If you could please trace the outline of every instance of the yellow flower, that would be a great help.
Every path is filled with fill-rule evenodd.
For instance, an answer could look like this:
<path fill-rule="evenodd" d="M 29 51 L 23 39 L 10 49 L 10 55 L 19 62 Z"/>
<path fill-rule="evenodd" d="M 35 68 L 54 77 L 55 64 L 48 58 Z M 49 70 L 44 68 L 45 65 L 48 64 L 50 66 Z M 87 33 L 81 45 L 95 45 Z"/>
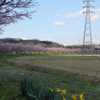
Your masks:
<path fill-rule="evenodd" d="M 64 97 L 63 100 L 66 100 Z"/>
<path fill-rule="evenodd" d="M 60 91 L 58 88 L 57 90 L 58 94 Z"/>
<path fill-rule="evenodd" d="M 79 98 L 82 100 L 83 100 L 83 94 L 80 94 Z"/>
<path fill-rule="evenodd" d="M 54 91 L 50 88 L 49 88 L 52 93 Z"/>
<path fill-rule="evenodd" d="M 64 90 L 66 89 L 62 90 L 62 95 L 65 94 L 66 94 L 66 90 Z"/>
<path fill-rule="evenodd" d="M 77 99 L 76 95 L 77 97 L 77 94 L 73 95 L 72 96 L 73 100 L 76 100 Z"/>

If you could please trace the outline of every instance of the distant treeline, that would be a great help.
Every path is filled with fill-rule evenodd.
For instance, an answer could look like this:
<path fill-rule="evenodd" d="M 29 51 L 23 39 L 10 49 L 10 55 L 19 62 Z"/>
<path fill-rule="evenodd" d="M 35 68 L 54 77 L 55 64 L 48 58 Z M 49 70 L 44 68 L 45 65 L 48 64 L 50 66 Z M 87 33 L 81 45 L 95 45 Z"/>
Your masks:
<path fill-rule="evenodd" d="M 22 43 L 24 45 L 33 45 L 33 46 L 37 45 L 41 45 L 43 47 L 64 47 L 64 45 L 59 44 L 55 42 L 49 41 L 41 41 L 36 39 L 30 40 L 23 40 L 19 38 L 14 38 L 16 39 L 12 38 L 3 38 L 5 39 L 0 39 L 0 41 L 4 42 L 5 44 L 6 42 L 13 43 Z"/>
<path fill-rule="evenodd" d="M 17 44 L 8 42 L 5 43 L 1 41 L 0 42 L 0 52 L 4 54 L 6 51 L 8 53 L 9 52 L 24 53 L 28 53 L 26 52 L 33 53 L 31 52 L 38 53 L 42 53 L 40 52 L 45 53 L 65 53 L 63 54 L 70 53 L 82 53 L 82 48 L 75 48 L 69 49 L 71 48 L 57 47 L 43 47 L 40 45 L 33 45 L 35 46 L 31 45 L 24 45 L 21 43 L 15 43 Z M 86 53 L 91 53 L 91 49 L 86 48 L 84 51 Z M 93 49 L 93 52 L 96 53 L 100 53 L 100 50 L 97 50 Z"/>
<path fill-rule="evenodd" d="M 65 46 L 61 44 L 55 42 L 49 41 L 41 41 L 36 39 L 30 40 L 23 40 L 19 38 L 3 38 L 5 39 L 0 39 L 0 41 L 5 42 L 3 43 L 8 43 L 6 42 L 11 43 L 17 44 L 20 43 L 24 45 L 33 45 L 31 46 L 41 45 L 41 46 L 46 48 L 49 47 L 59 47 L 72 49 L 76 49 L 81 48 L 82 50 L 82 45 L 67 45 Z M 100 50 L 100 45 L 93 44 L 93 49 L 98 50 Z M 90 45 L 86 45 L 85 48 L 90 49 L 91 48 Z"/>

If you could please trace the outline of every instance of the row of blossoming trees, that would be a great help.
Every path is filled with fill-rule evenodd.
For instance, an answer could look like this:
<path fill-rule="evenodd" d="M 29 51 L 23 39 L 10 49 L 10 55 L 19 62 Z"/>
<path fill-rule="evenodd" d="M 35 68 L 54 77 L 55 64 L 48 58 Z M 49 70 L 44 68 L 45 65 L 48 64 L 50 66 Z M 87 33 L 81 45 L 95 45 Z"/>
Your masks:
<path fill-rule="evenodd" d="M 27 52 L 25 53 L 30 52 L 28 53 L 34 52 L 41 53 L 39 52 L 50 53 L 82 53 L 82 49 L 81 48 L 73 49 L 66 48 L 60 47 L 56 48 L 58 47 L 48 47 L 46 48 L 39 45 L 34 46 L 30 45 L 24 45 L 20 43 L 18 44 L 16 44 L 4 43 L 0 41 L 0 52 L 17 52 L 21 53 L 25 52 L 23 53 Z M 85 52 L 85 53 L 89 53 L 92 51 L 90 49 L 86 49 Z M 94 53 L 100 53 L 100 50 L 93 50 Z"/>

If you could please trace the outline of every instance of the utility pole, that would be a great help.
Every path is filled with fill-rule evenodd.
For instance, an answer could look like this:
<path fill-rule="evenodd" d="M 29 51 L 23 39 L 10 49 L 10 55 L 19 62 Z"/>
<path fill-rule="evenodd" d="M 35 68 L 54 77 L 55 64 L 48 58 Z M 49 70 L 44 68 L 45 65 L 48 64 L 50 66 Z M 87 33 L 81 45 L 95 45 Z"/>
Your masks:
<path fill-rule="evenodd" d="M 90 6 L 90 2 L 95 2 L 92 0 L 84 0 L 83 3 L 87 3 L 87 5 L 82 7 L 87 9 L 86 10 L 86 11 L 82 13 L 84 14 L 85 12 L 86 16 L 84 30 L 83 43 L 82 52 L 82 57 L 85 52 L 86 46 L 86 45 L 90 45 L 91 49 L 92 56 L 93 56 L 93 52 L 92 39 L 91 26 L 90 13 L 95 13 L 92 11 L 90 11 L 90 8 L 93 7 L 94 9 L 94 6 Z"/>

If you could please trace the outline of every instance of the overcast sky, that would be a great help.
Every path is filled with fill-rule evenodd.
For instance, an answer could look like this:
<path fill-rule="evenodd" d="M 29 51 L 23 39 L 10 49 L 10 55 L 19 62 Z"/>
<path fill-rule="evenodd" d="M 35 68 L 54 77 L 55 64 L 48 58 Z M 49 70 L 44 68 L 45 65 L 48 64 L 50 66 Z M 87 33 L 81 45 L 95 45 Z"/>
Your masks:
<path fill-rule="evenodd" d="M 85 21 L 85 14 L 83 14 L 84 9 L 82 8 L 87 4 L 82 2 L 84 1 L 82 0 L 36 0 L 40 5 L 32 9 L 37 11 L 32 15 L 32 19 L 29 19 L 25 18 L 25 20 L 19 20 L 18 23 L 8 25 L 8 26 L 4 28 L 5 32 L 1 35 L 0 36 L 2 38 L 7 38 L 5 37 L 13 38 L 32 39 L 44 40 L 48 40 L 56 42 L 62 44 L 82 44 L 83 40 L 84 29 Z M 91 23 L 92 37 L 93 43 L 100 44 L 100 0 L 96 0 L 95 3 L 90 2 L 92 6 L 95 6 L 95 8 L 90 8 L 96 13 L 92 14 L 91 15 Z"/>

